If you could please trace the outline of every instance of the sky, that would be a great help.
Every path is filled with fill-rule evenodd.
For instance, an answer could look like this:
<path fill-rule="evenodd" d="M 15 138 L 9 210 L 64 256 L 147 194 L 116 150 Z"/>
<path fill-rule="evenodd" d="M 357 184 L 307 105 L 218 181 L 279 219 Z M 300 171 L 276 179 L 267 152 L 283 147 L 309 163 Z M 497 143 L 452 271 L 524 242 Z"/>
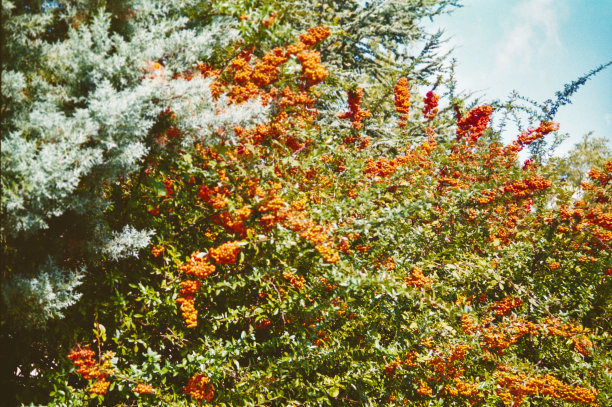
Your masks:
<path fill-rule="evenodd" d="M 562 90 L 564 85 L 595 68 L 612 60 L 612 0 L 462 0 L 463 7 L 455 10 L 451 14 L 436 17 L 428 28 L 434 30 L 438 28 L 443 29 L 448 42 L 445 47 L 454 49 L 453 54 L 457 61 L 456 74 L 459 89 L 472 91 L 484 101 L 498 98 L 504 101 L 513 89 L 522 95 L 539 102 L 553 98 L 555 91 Z M 572 98 L 572 104 L 561 107 L 555 119 L 561 126 L 560 131 L 569 133 L 570 137 L 557 150 L 556 155 L 563 155 L 589 131 L 593 131 L 593 137 L 606 137 L 612 149 L 612 65 L 590 79 Z M 503 134 L 507 143 L 514 138 L 515 134 Z"/>

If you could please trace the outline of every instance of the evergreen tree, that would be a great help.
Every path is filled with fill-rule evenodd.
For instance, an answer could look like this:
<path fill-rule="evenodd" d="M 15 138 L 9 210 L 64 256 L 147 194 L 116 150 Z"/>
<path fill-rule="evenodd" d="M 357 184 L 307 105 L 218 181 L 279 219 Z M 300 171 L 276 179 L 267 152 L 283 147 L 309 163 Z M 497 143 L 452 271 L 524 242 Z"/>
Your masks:
<path fill-rule="evenodd" d="M 594 138 L 591 132 L 584 135 L 582 140 L 574 145 L 574 146 L 565 156 L 553 159 L 551 163 L 554 169 L 554 173 L 563 180 L 567 182 L 568 186 L 573 193 L 580 191 L 581 185 L 589 179 L 588 173 L 592 169 L 602 170 L 604 164 L 612 158 L 612 152 L 609 146 L 609 139 L 604 137 L 598 138 Z"/>

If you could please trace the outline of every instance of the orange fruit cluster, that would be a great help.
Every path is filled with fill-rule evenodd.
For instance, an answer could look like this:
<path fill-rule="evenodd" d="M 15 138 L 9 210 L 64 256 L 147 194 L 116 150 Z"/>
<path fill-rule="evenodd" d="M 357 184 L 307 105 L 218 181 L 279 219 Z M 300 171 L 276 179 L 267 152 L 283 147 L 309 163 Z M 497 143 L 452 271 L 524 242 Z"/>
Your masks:
<path fill-rule="evenodd" d="M 500 387 L 496 390 L 501 399 L 506 405 L 519 406 L 524 402 L 526 396 L 546 396 L 571 402 L 586 404 L 591 404 L 595 403 L 597 394 L 595 390 L 590 389 L 578 386 L 573 386 L 563 383 L 552 375 L 536 376 L 530 377 L 524 374 L 514 374 L 507 372 L 499 372 L 497 378 L 497 382 Z"/>
<path fill-rule="evenodd" d="M 197 327 L 197 318 L 198 312 L 195 308 L 195 301 L 192 295 L 187 295 L 176 298 L 177 303 L 181 304 L 181 310 L 182 316 L 185 321 L 187 328 L 193 328 Z"/>
<path fill-rule="evenodd" d="M 432 390 L 425 381 L 421 380 L 419 384 L 419 386 L 417 390 L 417 393 L 422 396 L 431 396 L 433 392 Z"/>
<path fill-rule="evenodd" d="M 410 89 L 409 84 L 407 78 L 403 77 L 398 80 L 398 81 L 394 89 L 394 101 L 396 108 L 396 112 L 400 114 L 399 127 L 404 127 L 408 118 L 411 103 L 410 102 Z"/>
<path fill-rule="evenodd" d="M 199 280 L 185 280 L 181 282 L 181 286 L 180 295 L 183 296 L 192 294 L 196 293 L 199 289 L 201 285 L 201 284 Z"/>
<path fill-rule="evenodd" d="M 320 53 L 309 48 L 314 46 L 329 36 L 330 32 L 328 27 L 322 26 L 309 29 L 306 33 L 301 34 L 298 42 L 282 48 L 278 47 L 267 53 L 260 61 L 256 62 L 254 67 L 250 64 L 251 56 L 253 49 L 248 50 L 232 60 L 230 67 L 233 72 L 232 78 L 235 85 L 229 87 L 228 93 L 230 102 L 239 104 L 258 96 L 265 102 L 276 95 L 276 90 L 272 88 L 270 92 L 260 89 L 278 81 L 279 67 L 289 60 L 290 56 L 295 56 L 302 66 L 302 77 L 307 88 L 313 86 L 323 81 L 328 75 L 326 68 L 321 64 Z M 223 84 L 220 80 L 215 86 L 218 93 Z"/>
<path fill-rule="evenodd" d="M 201 185 L 199 191 L 198 196 L 202 199 L 204 203 L 210 204 L 214 209 L 219 209 L 225 207 L 227 203 L 227 198 L 230 194 L 229 188 L 220 186 L 209 187 L 205 185 Z"/>
<path fill-rule="evenodd" d="M 431 285 L 431 280 L 423 275 L 422 269 L 418 267 L 414 267 L 410 275 L 405 278 L 406 285 L 417 288 L 428 287 Z"/>
<path fill-rule="evenodd" d="M 425 118 L 429 120 L 433 120 L 437 114 L 438 110 L 437 105 L 438 107 L 439 96 L 434 93 L 433 91 L 429 91 L 424 99 L 424 107 L 422 112 Z"/>
<path fill-rule="evenodd" d="M 134 392 L 138 393 L 139 394 L 152 394 L 154 391 L 153 387 L 151 385 L 143 383 L 138 383 L 136 387 L 134 388 Z"/>
<path fill-rule="evenodd" d="M 159 257 L 165 251 L 165 247 L 160 245 L 161 246 L 157 246 L 153 247 L 151 251 L 154 257 Z"/>
<path fill-rule="evenodd" d="M 513 181 L 503 186 L 503 191 L 507 193 L 511 193 L 517 197 L 526 197 L 531 195 L 538 191 L 544 190 L 549 188 L 552 184 L 552 182 L 539 176 L 533 176 L 525 179 Z"/>
<path fill-rule="evenodd" d="M 496 316 L 502 316 L 508 314 L 512 309 L 517 308 L 523 305 L 523 301 L 517 298 L 506 297 L 499 301 L 493 303 L 490 307 L 494 312 Z"/>
<path fill-rule="evenodd" d="M 457 140 L 465 140 L 468 145 L 473 145 L 482 135 L 488 124 L 491 119 L 491 115 L 493 111 L 493 107 L 486 105 L 481 105 L 470 110 L 465 117 L 460 118 L 457 122 L 457 131 L 456 129 Z"/>
<path fill-rule="evenodd" d="M 184 393 L 189 395 L 198 401 L 203 401 L 210 402 L 214 396 L 214 387 L 210 381 L 209 377 L 203 374 L 199 374 L 192 377 L 184 388 Z"/>
<path fill-rule="evenodd" d="M 348 90 L 348 105 L 349 111 L 344 113 L 339 114 L 337 117 L 340 119 L 348 119 L 352 121 L 352 125 L 356 130 L 360 130 L 363 126 L 362 120 L 371 116 L 371 113 L 367 110 L 361 110 L 360 106 L 363 94 L 363 90 L 361 87 L 357 87 L 356 90 Z"/>
<path fill-rule="evenodd" d="M 237 210 L 234 215 L 227 211 L 212 215 L 212 220 L 217 224 L 221 224 L 225 228 L 227 232 L 238 234 L 242 238 L 246 237 L 247 231 L 244 223 L 250 216 L 252 212 L 250 208 L 244 207 Z"/>
<path fill-rule="evenodd" d="M 323 81 L 329 74 L 325 66 L 321 64 L 320 52 L 316 51 L 310 50 L 305 50 L 297 53 L 297 58 L 301 64 L 303 69 L 303 78 L 305 79 L 307 86 L 313 86 Z"/>
<path fill-rule="evenodd" d="M 110 382 L 104 379 L 100 379 L 95 382 L 94 383 L 88 390 L 88 392 L 93 394 L 104 395 L 108 390 L 108 388 L 110 384 Z"/>
<path fill-rule="evenodd" d="M 225 264 L 227 265 L 236 263 L 238 256 L 240 252 L 240 247 L 237 241 L 233 241 L 231 242 L 227 242 L 215 248 L 211 248 L 209 251 L 209 256 L 214 259 L 217 264 Z"/>
<path fill-rule="evenodd" d="M 216 269 L 214 265 L 209 262 L 209 257 L 200 252 L 195 252 L 191 255 L 191 259 L 190 261 L 179 266 L 179 270 L 184 273 L 188 275 L 192 275 L 199 278 L 205 278 L 214 273 Z"/>
<path fill-rule="evenodd" d="M 77 372 L 82 375 L 85 380 L 96 380 L 88 390 L 91 394 L 105 395 L 111 382 L 105 379 L 113 373 L 113 371 L 111 359 L 114 353 L 108 351 L 102 358 L 100 363 L 94 360 L 95 352 L 86 348 L 84 349 L 76 349 L 71 351 L 68 356 L 69 359 L 73 360 L 73 364 L 77 367 Z"/>
<path fill-rule="evenodd" d="M 283 274 L 283 278 L 287 280 L 292 286 L 298 290 L 303 290 L 305 286 L 305 279 L 301 276 L 297 276 L 290 272 L 284 272 Z"/>

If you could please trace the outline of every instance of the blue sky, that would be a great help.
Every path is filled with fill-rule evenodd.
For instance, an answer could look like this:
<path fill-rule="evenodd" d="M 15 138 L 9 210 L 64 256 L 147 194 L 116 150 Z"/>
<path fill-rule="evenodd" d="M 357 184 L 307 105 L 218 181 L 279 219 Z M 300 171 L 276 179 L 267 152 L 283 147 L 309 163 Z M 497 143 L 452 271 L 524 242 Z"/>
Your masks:
<path fill-rule="evenodd" d="M 473 91 L 485 101 L 496 98 L 504 99 L 515 89 L 522 95 L 540 102 L 554 97 L 554 92 L 562 89 L 564 84 L 568 83 L 598 66 L 612 60 L 612 0 L 462 0 L 464 7 L 454 10 L 451 14 L 438 17 L 430 24 L 430 29 L 442 28 L 450 42 L 445 47 L 454 48 L 453 56 L 457 59 L 456 77 L 460 89 Z M 607 137 L 612 149 L 612 67 L 608 67 L 586 83 L 572 99 L 573 104 L 562 107 L 555 120 L 561 123 L 561 131 L 570 133 L 571 137 L 560 146 L 557 154 L 562 155 L 587 132 L 593 131 L 595 137 Z M 506 141 L 511 140 L 515 134 L 506 134 Z"/>

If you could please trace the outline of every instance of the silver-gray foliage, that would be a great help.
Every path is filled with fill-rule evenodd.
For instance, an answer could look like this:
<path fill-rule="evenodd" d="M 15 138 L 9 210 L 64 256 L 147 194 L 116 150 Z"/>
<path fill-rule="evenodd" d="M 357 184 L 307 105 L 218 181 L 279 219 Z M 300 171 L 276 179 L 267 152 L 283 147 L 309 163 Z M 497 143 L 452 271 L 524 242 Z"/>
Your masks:
<path fill-rule="evenodd" d="M 127 225 L 119 232 L 113 232 L 103 248 L 103 252 L 112 260 L 118 260 L 125 257 L 132 256 L 137 256 L 139 250 L 145 247 L 149 244 L 151 236 L 153 232 L 148 230 L 140 231 L 131 226 Z"/>
<path fill-rule="evenodd" d="M 2 296 L 5 302 L 12 305 L 7 311 L 15 317 L 19 317 L 22 324 L 26 326 L 40 326 L 45 324 L 49 319 L 63 317 L 63 310 L 76 302 L 81 296 L 76 289 L 81 283 L 83 276 L 83 269 L 72 271 L 67 271 L 57 266 L 52 258 L 48 257 L 46 262 L 42 265 L 38 273 L 33 277 L 15 276 L 3 285 Z"/>

